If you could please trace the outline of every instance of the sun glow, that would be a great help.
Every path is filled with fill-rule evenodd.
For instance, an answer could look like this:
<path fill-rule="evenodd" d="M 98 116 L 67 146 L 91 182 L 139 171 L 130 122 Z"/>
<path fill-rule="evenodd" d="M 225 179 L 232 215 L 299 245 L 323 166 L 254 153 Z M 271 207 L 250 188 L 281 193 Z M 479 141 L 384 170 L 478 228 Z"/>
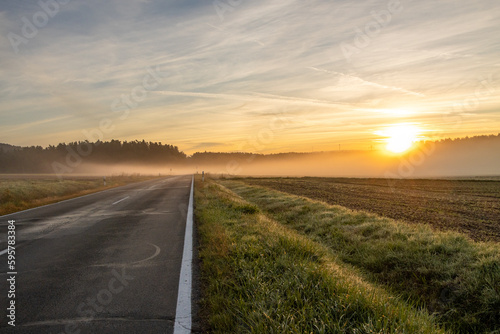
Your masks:
<path fill-rule="evenodd" d="M 413 144 L 417 139 L 420 132 L 418 128 L 412 125 L 401 124 L 403 125 L 395 125 L 388 128 L 382 133 L 386 138 L 385 140 L 387 144 L 386 147 L 387 150 L 393 153 L 402 153 L 410 149 L 413 145 Z"/>

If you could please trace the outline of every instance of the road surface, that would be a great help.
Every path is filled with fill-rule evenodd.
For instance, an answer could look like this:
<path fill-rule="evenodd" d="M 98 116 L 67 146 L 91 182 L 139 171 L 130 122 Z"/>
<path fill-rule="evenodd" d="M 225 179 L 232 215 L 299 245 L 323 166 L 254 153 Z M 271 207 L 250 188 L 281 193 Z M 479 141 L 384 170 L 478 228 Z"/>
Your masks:
<path fill-rule="evenodd" d="M 174 333 L 174 327 L 186 225 L 186 219 L 191 187 L 191 176 L 177 176 L 133 184 L 6 216 L 0 217 L 0 262 L 0 286 L 2 317 L 0 321 L 0 333 Z M 9 291 L 13 287 L 8 280 L 12 275 L 8 275 L 7 235 L 9 220 L 14 220 L 16 229 L 15 304 L 15 328 L 8 324 Z"/>

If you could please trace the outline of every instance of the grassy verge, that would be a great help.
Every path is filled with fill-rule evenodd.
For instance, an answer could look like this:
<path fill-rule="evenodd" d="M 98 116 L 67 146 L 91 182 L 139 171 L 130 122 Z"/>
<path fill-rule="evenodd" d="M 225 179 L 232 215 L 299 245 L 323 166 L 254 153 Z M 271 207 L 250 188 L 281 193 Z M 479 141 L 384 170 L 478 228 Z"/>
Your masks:
<path fill-rule="evenodd" d="M 456 233 L 434 232 L 429 227 L 409 225 L 373 215 L 274 191 L 262 187 L 250 186 L 238 181 L 221 181 L 224 185 L 279 223 L 324 246 L 337 255 L 338 259 L 359 269 L 365 279 L 382 285 L 413 303 L 421 305 L 436 316 L 439 322 L 449 329 L 461 333 L 499 333 L 500 323 L 500 246 L 496 243 L 476 243 L 464 236 Z"/>
<path fill-rule="evenodd" d="M 136 182 L 152 179 L 152 176 L 130 175 L 124 175 L 107 177 L 105 187 L 101 177 L 97 178 L 72 178 L 60 180 L 56 178 L 50 178 L 41 176 L 38 178 L 3 178 L 0 174 L 0 215 L 3 215 L 72 198 L 103 190 Z"/>
<path fill-rule="evenodd" d="M 195 195 L 196 207 L 195 211 L 200 239 L 200 251 L 203 292 L 202 307 L 205 311 L 208 330 L 214 333 L 445 333 L 434 324 L 434 318 L 410 305 L 379 287 L 360 278 L 356 269 L 339 261 L 329 249 L 266 217 L 257 206 L 250 204 L 219 184 L 210 181 L 203 183 L 197 181 Z"/>

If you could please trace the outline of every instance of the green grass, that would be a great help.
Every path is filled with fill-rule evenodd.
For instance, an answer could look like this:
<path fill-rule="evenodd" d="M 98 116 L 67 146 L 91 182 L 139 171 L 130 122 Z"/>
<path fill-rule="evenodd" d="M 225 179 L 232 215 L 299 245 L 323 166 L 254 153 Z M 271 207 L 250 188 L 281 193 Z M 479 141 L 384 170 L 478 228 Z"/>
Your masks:
<path fill-rule="evenodd" d="M 0 215 L 3 215 L 31 208 L 64 200 L 115 187 L 124 185 L 129 183 L 138 182 L 153 178 L 149 176 L 133 175 L 123 175 L 111 177 L 107 177 L 106 186 L 104 186 L 102 177 L 87 178 L 72 178 L 60 180 L 56 178 L 50 178 L 46 176 L 23 178 L 16 177 L 14 178 L 0 175 Z"/>
<path fill-rule="evenodd" d="M 203 298 L 201 304 L 206 324 L 206 330 L 215 333 L 445 333 L 436 326 L 433 317 L 383 289 L 361 278 L 357 270 L 341 261 L 326 247 L 266 217 L 256 205 L 246 202 L 224 187 L 211 181 L 203 183 L 197 181 L 195 191 L 195 214 L 199 231 Z"/>
<path fill-rule="evenodd" d="M 315 242 L 324 246 L 342 262 L 359 269 L 365 279 L 373 283 L 381 284 L 393 293 L 402 296 L 413 304 L 421 305 L 435 315 L 440 324 L 457 333 L 500 333 L 500 246 L 496 243 L 477 243 L 458 233 L 444 232 L 436 232 L 425 226 L 409 225 L 389 219 L 324 203 L 255 186 L 250 186 L 238 181 L 220 181 L 227 187 L 274 220 Z"/>

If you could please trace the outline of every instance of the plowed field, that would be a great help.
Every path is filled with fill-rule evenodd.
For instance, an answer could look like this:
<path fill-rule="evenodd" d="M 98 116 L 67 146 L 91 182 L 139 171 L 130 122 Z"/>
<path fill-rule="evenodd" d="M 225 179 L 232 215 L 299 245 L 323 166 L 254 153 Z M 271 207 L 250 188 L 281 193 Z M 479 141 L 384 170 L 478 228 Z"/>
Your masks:
<path fill-rule="evenodd" d="M 248 183 L 267 187 L 281 191 L 314 199 L 356 210 L 361 210 L 387 217 L 411 223 L 420 223 L 429 224 L 438 229 L 445 230 L 454 230 L 468 235 L 473 239 L 479 241 L 500 241 L 500 180 L 450 180 L 422 179 L 400 180 L 371 179 L 329 178 L 248 178 L 243 180 Z"/>

